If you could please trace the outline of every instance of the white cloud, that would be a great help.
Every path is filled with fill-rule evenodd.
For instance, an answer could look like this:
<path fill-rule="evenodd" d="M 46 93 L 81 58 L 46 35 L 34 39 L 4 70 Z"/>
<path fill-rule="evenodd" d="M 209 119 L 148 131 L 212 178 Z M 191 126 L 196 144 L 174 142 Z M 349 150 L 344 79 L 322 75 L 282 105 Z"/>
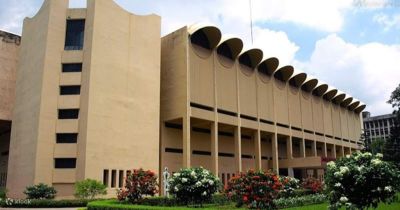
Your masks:
<path fill-rule="evenodd" d="M 400 28 L 400 14 L 397 14 L 390 16 L 386 14 L 381 13 L 374 15 L 373 20 L 373 21 L 383 26 L 385 31 L 387 31 L 393 28 Z"/>
<path fill-rule="evenodd" d="M 386 45 L 379 43 L 370 43 L 362 45 L 357 45 L 345 42 L 342 38 L 334 34 L 332 34 L 323 39 L 317 41 L 314 51 L 309 61 L 301 64 L 306 69 L 313 74 L 347 93 L 351 94 L 367 104 L 367 109 L 374 114 L 381 114 L 390 113 L 392 109 L 390 105 L 385 103 L 389 99 L 391 92 L 400 84 L 400 71 L 397 70 L 400 65 L 400 45 Z"/>

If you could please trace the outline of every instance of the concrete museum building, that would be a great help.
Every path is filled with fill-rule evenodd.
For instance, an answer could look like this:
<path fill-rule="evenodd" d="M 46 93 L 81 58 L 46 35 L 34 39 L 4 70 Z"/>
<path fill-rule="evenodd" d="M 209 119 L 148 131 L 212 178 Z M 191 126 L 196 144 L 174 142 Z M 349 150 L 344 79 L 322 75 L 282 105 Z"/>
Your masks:
<path fill-rule="evenodd" d="M 16 65 L 15 99 L 10 97 L 4 99 L 14 101 L 11 115 L 0 115 L 11 128 L 11 134 L 1 138 L 1 152 L 7 151 L 6 167 L 1 168 L 5 174 L 9 197 L 24 197 L 23 191 L 27 185 L 45 183 L 55 187 L 59 198 L 73 197 L 74 182 L 88 178 L 100 180 L 108 186 L 110 196 L 116 193 L 114 189 L 123 186 L 124 177 L 134 168 L 151 169 L 160 174 L 167 166 L 172 173 L 183 167 L 203 166 L 216 174 L 225 182 L 237 172 L 252 169 L 273 169 L 282 174 L 298 177 L 314 176 L 323 179 L 323 172 L 326 162 L 360 149 L 360 137 L 362 126 L 361 111 L 366 107 L 360 101 L 288 65 L 280 64 L 277 58 L 264 58 L 261 50 L 255 48 L 243 49 L 243 42 L 239 38 L 223 36 L 217 27 L 206 25 L 187 26 L 160 38 L 161 18 L 156 15 L 140 16 L 129 13 L 110 0 L 87 0 L 87 8 L 68 9 L 68 0 L 45 0 L 40 10 L 34 17 L 25 19 L 18 56 L 9 59 L 9 65 Z M 4 66 L 2 61 L 0 68 L 2 77 Z M 0 89 L 2 97 L 7 89 Z M 2 47 L 0 55 L 4 54 Z"/>

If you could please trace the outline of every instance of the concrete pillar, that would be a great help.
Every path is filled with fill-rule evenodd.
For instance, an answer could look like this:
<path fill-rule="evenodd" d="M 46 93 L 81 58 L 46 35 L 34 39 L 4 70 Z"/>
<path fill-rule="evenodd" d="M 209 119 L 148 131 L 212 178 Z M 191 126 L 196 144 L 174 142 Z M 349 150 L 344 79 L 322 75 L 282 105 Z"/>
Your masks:
<path fill-rule="evenodd" d="M 332 146 L 332 151 L 331 149 L 332 155 L 333 159 L 334 158 L 338 157 L 336 155 L 336 146 L 334 143 Z"/>
<path fill-rule="evenodd" d="M 255 169 L 257 170 L 261 170 L 261 135 L 260 130 L 256 130 L 254 133 L 254 142 L 255 164 Z"/>
<path fill-rule="evenodd" d="M 345 146 L 341 146 L 341 154 L 343 158 L 345 156 L 344 147 Z"/>
<path fill-rule="evenodd" d="M 324 157 L 328 157 L 327 148 L 327 144 L 325 141 L 323 144 L 322 152 L 323 152 L 322 156 Z"/>
<path fill-rule="evenodd" d="M 286 149 L 287 159 L 293 159 L 293 151 L 292 140 L 292 136 L 288 136 L 286 142 Z"/>
<path fill-rule="evenodd" d="M 216 122 L 212 122 L 211 125 L 211 155 L 212 167 L 211 169 L 214 174 L 214 175 L 218 176 L 219 171 L 218 170 L 219 166 L 218 165 L 218 123 Z"/>
<path fill-rule="evenodd" d="M 183 167 L 187 168 L 191 166 L 191 153 L 190 136 L 191 130 L 190 121 L 190 117 L 184 117 L 183 120 L 183 157 L 182 155 L 183 163 Z"/>
<path fill-rule="evenodd" d="M 237 172 L 241 172 L 242 171 L 242 167 L 241 154 L 242 156 L 241 149 L 241 131 L 240 127 L 235 127 L 234 130 L 234 135 L 235 157 L 235 161 Z"/>
<path fill-rule="evenodd" d="M 293 168 L 288 168 L 288 176 L 293 177 L 294 177 L 294 172 Z"/>
<path fill-rule="evenodd" d="M 271 144 L 272 146 L 272 161 L 273 169 L 278 175 L 279 173 L 279 168 L 278 145 L 278 140 L 277 133 L 276 133 L 272 134 Z"/>
<path fill-rule="evenodd" d="M 317 144 L 315 140 L 313 141 L 312 142 L 312 153 L 315 158 L 317 155 Z"/>
<path fill-rule="evenodd" d="M 306 156 L 305 140 L 303 137 L 300 141 L 300 156 L 301 158 L 305 158 Z"/>

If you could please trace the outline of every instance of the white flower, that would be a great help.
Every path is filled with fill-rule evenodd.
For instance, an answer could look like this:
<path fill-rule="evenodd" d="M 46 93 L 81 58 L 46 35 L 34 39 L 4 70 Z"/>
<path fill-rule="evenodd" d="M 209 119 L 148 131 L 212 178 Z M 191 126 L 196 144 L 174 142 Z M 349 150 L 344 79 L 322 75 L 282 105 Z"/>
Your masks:
<path fill-rule="evenodd" d="M 203 184 L 199 181 L 198 182 L 197 181 L 195 185 L 197 186 L 195 187 L 199 187 Z"/>
<path fill-rule="evenodd" d="M 203 173 L 205 175 L 209 175 L 209 172 L 206 170 L 204 170 Z"/>
<path fill-rule="evenodd" d="M 350 158 L 350 155 L 346 155 L 346 158 Z"/>
<path fill-rule="evenodd" d="M 175 173 L 174 175 L 175 177 L 179 177 L 180 175 L 180 173 Z"/>
<path fill-rule="evenodd" d="M 186 183 L 188 181 L 187 178 L 182 178 L 182 183 Z"/>
<path fill-rule="evenodd" d="M 392 191 L 392 187 L 390 186 L 385 186 L 384 191 L 391 192 Z"/>
<path fill-rule="evenodd" d="M 178 187 L 175 186 L 174 189 L 177 193 L 179 191 Z"/>
<path fill-rule="evenodd" d="M 378 158 L 383 158 L 383 154 L 379 153 L 377 153 L 376 156 Z"/>
<path fill-rule="evenodd" d="M 333 161 L 331 161 L 327 163 L 327 166 L 330 168 L 335 168 L 336 166 L 335 162 Z"/>
<path fill-rule="evenodd" d="M 344 203 L 348 201 L 348 198 L 344 196 L 343 195 L 340 199 L 341 202 Z"/>
<path fill-rule="evenodd" d="M 370 157 L 373 155 L 369 152 L 366 152 L 361 155 L 364 157 Z"/>
<path fill-rule="evenodd" d="M 207 192 L 205 191 L 201 194 L 204 196 L 208 195 L 207 194 Z"/>
<path fill-rule="evenodd" d="M 381 192 L 382 190 L 379 186 L 377 189 L 378 192 Z"/>
<path fill-rule="evenodd" d="M 214 183 L 214 181 L 210 180 L 209 179 L 209 183 L 208 181 L 209 185 L 213 185 Z"/>
<path fill-rule="evenodd" d="M 371 163 L 374 165 L 378 165 L 382 163 L 382 161 L 378 159 L 374 159 L 370 161 L 372 162 Z"/>
<path fill-rule="evenodd" d="M 343 174 L 347 174 L 345 173 L 349 172 L 349 168 L 347 166 L 343 166 L 341 167 L 340 168 L 340 173 Z"/>
<path fill-rule="evenodd" d="M 362 171 L 364 168 L 364 166 L 357 166 L 357 170 L 360 171 Z"/>
<path fill-rule="evenodd" d="M 340 172 L 336 172 L 335 171 L 334 176 L 338 178 L 342 177 L 342 174 Z"/>
<path fill-rule="evenodd" d="M 341 187 L 341 183 L 337 183 L 336 182 L 335 187 Z"/>
<path fill-rule="evenodd" d="M 197 176 L 196 175 L 195 171 L 192 171 L 190 175 L 193 177 Z"/>

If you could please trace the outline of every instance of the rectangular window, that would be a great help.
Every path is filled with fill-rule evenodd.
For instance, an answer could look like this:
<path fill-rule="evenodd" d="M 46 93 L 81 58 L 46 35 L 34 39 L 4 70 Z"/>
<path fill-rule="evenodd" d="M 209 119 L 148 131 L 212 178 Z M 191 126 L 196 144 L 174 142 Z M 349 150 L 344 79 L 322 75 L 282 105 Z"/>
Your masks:
<path fill-rule="evenodd" d="M 77 143 L 77 138 L 78 134 L 76 133 L 57 133 L 56 136 L 56 143 Z"/>
<path fill-rule="evenodd" d="M 78 119 L 79 115 L 79 109 L 59 109 L 58 112 L 58 119 Z"/>
<path fill-rule="evenodd" d="M 84 34 L 85 22 L 84 18 L 79 20 L 67 20 L 66 32 L 65 45 L 65 50 L 82 50 L 84 41 Z"/>
<path fill-rule="evenodd" d="M 109 185 L 108 184 L 109 170 L 105 170 L 107 169 L 103 170 L 103 184 L 108 187 Z"/>
<path fill-rule="evenodd" d="M 124 177 L 124 173 L 123 175 L 124 171 L 123 170 L 119 170 L 119 182 L 118 187 L 121 188 L 123 187 Z"/>
<path fill-rule="evenodd" d="M 55 168 L 60 169 L 65 169 L 76 168 L 76 158 L 55 158 Z"/>
<path fill-rule="evenodd" d="M 111 188 L 115 188 L 116 186 L 116 170 L 112 170 L 111 173 Z"/>
<path fill-rule="evenodd" d="M 75 72 L 81 72 L 82 70 L 82 63 L 71 63 L 67 64 L 62 64 L 62 72 L 66 73 Z"/>
<path fill-rule="evenodd" d="M 80 93 L 81 86 L 79 85 L 70 85 L 68 86 L 60 86 L 60 95 L 79 95 Z"/>

